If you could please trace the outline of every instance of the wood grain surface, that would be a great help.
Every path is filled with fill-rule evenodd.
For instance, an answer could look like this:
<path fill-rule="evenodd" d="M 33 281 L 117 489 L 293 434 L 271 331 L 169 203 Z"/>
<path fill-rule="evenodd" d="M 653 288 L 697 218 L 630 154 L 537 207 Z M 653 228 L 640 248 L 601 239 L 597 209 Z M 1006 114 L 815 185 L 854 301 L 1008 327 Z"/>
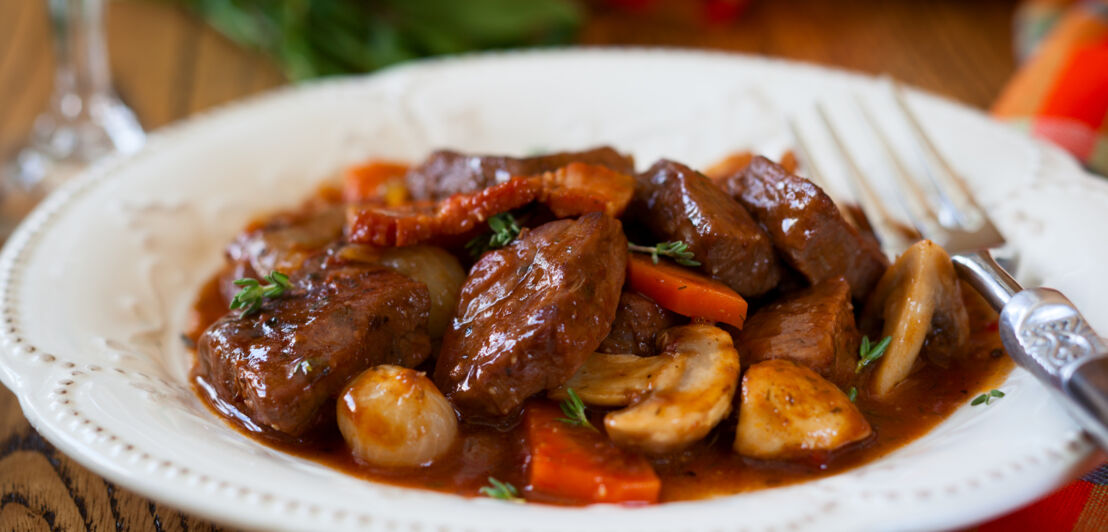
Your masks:
<path fill-rule="evenodd" d="M 590 4 L 593 13 L 580 38 L 585 45 L 630 44 L 704 47 L 769 55 L 876 73 L 888 73 L 905 82 L 981 107 L 989 105 L 1013 70 L 1010 29 L 1015 2 L 999 0 L 893 1 L 756 0 L 739 21 L 724 25 L 702 25 L 697 2 L 659 1 L 653 10 L 629 13 L 598 1 Z M 118 93 L 134 109 L 145 128 L 153 129 L 203 109 L 285 83 L 279 69 L 257 53 L 242 50 L 179 8 L 155 1 L 121 1 L 109 3 L 108 28 L 111 65 Z M 32 531 L 43 530 L 222 530 L 209 523 L 181 513 L 101 479 L 58 451 L 29 426 L 12 394 L 0 386 L 0 530 Z M 51 86 L 52 62 L 44 0 L 0 0 L 0 154 L 9 154 L 25 137 L 35 116 L 46 104 Z"/>

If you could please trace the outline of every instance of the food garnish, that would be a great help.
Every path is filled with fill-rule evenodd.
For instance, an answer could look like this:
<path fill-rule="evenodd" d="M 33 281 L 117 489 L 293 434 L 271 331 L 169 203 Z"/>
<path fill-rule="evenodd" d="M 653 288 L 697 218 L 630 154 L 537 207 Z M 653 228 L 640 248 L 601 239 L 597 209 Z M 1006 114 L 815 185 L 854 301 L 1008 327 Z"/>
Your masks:
<path fill-rule="evenodd" d="M 490 476 L 488 480 L 491 485 L 480 488 L 478 492 L 491 498 L 512 502 L 521 503 L 526 501 L 520 496 L 518 490 L 510 483 L 500 481 L 495 478 Z"/>
<path fill-rule="evenodd" d="M 570 425 L 584 427 L 595 431 L 599 430 L 590 423 L 585 412 L 585 406 L 583 402 L 572 388 L 568 388 L 567 391 L 568 398 L 561 402 L 560 407 L 563 413 L 566 417 L 562 418 L 558 418 L 558 420 Z"/>
<path fill-rule="evenodd" d="M 256 279 L 250 278 L 243 278 L 235 280 L 233 284 L 242 288 L 233 298 L 229 306 L 230 310 L 243 309 L 238 317 L 243 318 L 259 310 L 263 299 L 270 299 L 278 297 L 291 287 L 287 275 L 275 270 L 263 278 L 270 283 L 263 285 Z"/>
<path fill-rule="evenodd" d="M 653 263 L 658 264 L 660 255 L 672 258 L 679 264 L 686 266 L 701 266 L 700 262 L 695 260 L 693 253 L 688 250 L 688 246 L 685 242 L 679 241 L 672 241 L 659 243 L 654 246 L 643 246 L 630 243 L 628 245 L 629 250 L 644 253 L 650 253 Z"/>
<path fill-rule="evenodd" d="M 483 234 L 469 241 L 464 247 L 475 260 L 488 251 L 501 248 L 508 245 L 519 235 L 521 228 L 512 214 L 507 211 L 493 216 L 488 219 L 488 225 L 492 232 Z"/>
<path fill-rule="evenodd" d="M 863 368 L 883 356 L 885 352 L 892 340 L 891 336 L 887 336 L 875 345 L 872 345 L 867 335 L 862 337 L 859 353 L 860 357 L 854 373 L 860 373 Z"/>
<path fill-rule="evenodd" d="M 993 399 L 998 399 L 1005 396 L 1004 392 L 997 389 L 993 389 L 988 392 L 981 394 L 972 400 L 971 406 L 976 406 L 982 404 L 989 405 Z"/>
<path fill-rule="evenodd" d="M 848 397 L 851 402 L 855 402 L 856 399 L 858 394 L 858 390 L 857 388 L 852 386 L 849 390 L 848 395 Z"/>

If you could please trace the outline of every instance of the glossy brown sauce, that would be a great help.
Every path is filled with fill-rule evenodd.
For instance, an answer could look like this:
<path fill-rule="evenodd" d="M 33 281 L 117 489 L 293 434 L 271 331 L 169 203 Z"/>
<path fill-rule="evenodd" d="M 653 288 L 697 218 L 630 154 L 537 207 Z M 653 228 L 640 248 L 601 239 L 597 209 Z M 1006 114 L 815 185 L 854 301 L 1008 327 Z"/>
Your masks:
<path fill-rule="evenodd" d="M 868 397 L 863 387 L 856 402 L 874 430 L 876 436 L 829 456 L 816 456 L 808 463 L 763 462 L 744 458 L 733 452 L 734 420 L 727 420 L 700 442 L 683 452 L 650 459 L 662 483 L 661 501 L 677 501 L 725 495 L 785 485 L 832 475 L 872 461 L 927 433 L 956 409 L 970 402 L 976 395 L 1000 385 L 1014 365 L 1003 352 L 996 330 L 996 314 L 966 287 L 966 300 L 972 332 L 967 355 L 947 369 L 927 363 L 896 388 L 891 397 L 879 402 Z M 209 395 L 198 386 L 197 392 L 214 411 L 246 435 L 266 445 L 364 479 L 475 497 L 491 476 L 520 487 L 528 500 L 558 504 L 574 502 L 548 499 L 526 489 L 527 458 L 521 428 L 499 430 L 483 426 L 460 424 L 459 438 L 452 450 L 429 467 L 405 469 L 375 467 L 356 461 L 336 428 L 315 436 L 311 442 L 289 442 L 270 438 L 236 421 L 232 413 L 211 402 Z M 185 336 L 193 342 L 205 328 L 226 313 L 226 305 L 215 278 L 204 287 L 194 307 L 194 317 Z M 597 426 L 602 426 L 602 412 L 594 410 L 590 415 Z"/>

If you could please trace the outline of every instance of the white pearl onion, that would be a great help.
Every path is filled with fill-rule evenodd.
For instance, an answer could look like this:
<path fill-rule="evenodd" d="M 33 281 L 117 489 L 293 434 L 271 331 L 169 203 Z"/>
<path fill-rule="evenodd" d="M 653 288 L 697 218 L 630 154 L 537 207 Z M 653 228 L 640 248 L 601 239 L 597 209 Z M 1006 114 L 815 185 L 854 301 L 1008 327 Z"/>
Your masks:
<path fill-rule="evenodd" d="M 369 464 L 392 467 L 415 467 L 429 464 L 449 450 L 457 438 L 457 417 L 450 402 L 423 373 L 397 366 L 382 365 L 367 370 L 352 380 L 340 394 L 337 405 L 337 421 L 344 439 L 358 458 Z"/>

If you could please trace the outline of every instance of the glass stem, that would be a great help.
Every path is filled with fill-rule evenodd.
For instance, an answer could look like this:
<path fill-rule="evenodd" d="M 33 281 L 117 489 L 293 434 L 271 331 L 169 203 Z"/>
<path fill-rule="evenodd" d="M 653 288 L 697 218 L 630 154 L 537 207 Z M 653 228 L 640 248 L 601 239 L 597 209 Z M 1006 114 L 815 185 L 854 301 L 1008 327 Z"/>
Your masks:
<path fill-rule="evenodd" d="M 103 0 L 49 0 L 50 19 L 54 28 L 56 66 L 54 96 L 56 108 L 65 118 L 76 119 L 81 115 L 90 113 L 94 99 L 111 97 L 110 74 L 103 31 Z"/>

